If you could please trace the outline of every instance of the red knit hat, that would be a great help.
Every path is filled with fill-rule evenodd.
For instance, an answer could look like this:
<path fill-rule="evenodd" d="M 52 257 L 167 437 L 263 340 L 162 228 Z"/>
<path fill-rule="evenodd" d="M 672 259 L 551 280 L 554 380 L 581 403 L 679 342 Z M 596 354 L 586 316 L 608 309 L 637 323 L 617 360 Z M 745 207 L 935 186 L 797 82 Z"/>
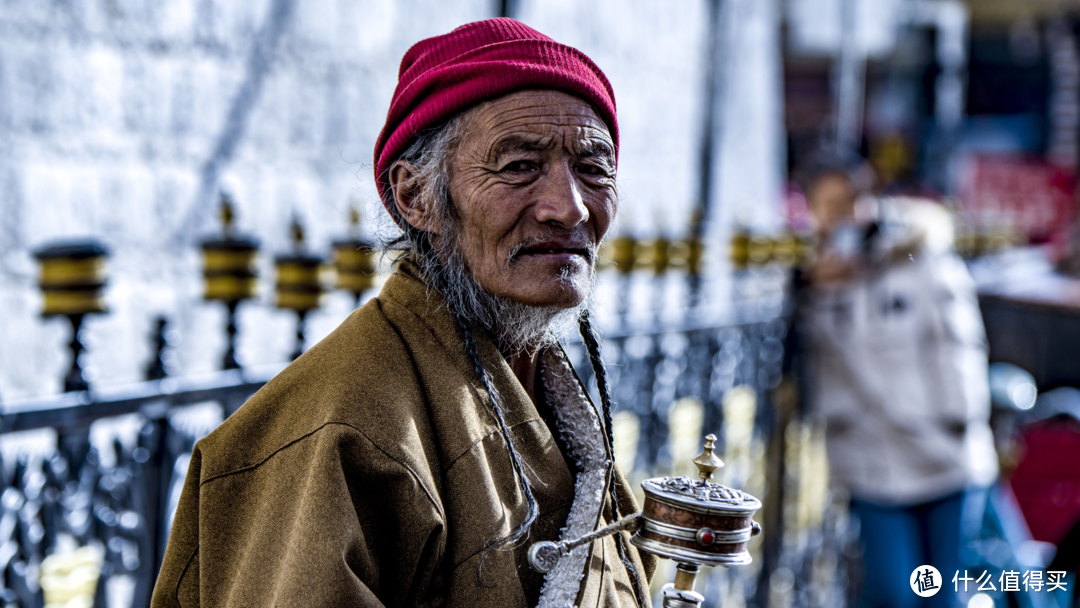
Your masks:
<path fill-rule="evenodd" d="M 564 45 L 513 19 L 496 18 L 463 25 L 447 34 L 422 40 L 409 49 L 401 62 L 398 85 L 392 100 L 385 125 L 376 143 L 374 154 L 376 184 L 385 204 L 389 183 L 387 174 L 390 166 L 411 145 L 418 134 L 424 130 L 441 124 L 459 112 L 480 102 L 525 89 L 559 89 L 581 97 L 591 103 L 610 129 L 617 157 L 619 140 L 613 89 L 603 73 L 587 56 L 574 48 Z"/>

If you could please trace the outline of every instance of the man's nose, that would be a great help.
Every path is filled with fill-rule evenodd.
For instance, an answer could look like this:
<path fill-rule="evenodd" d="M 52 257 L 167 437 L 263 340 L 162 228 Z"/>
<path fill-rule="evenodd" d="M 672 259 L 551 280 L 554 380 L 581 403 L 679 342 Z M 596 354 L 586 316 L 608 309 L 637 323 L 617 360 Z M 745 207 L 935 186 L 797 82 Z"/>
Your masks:
<path fill-rule="evenodd" d="M 556 223 L 561 226 L 569 228 L 588 221 L 590 216 L 582 196 L 580 186 L 575 179 L 572 167 L 566 161 L 550 164 L 547 174 L 543 176 L 536 211 L 536 220 L 541 223 Z"/>

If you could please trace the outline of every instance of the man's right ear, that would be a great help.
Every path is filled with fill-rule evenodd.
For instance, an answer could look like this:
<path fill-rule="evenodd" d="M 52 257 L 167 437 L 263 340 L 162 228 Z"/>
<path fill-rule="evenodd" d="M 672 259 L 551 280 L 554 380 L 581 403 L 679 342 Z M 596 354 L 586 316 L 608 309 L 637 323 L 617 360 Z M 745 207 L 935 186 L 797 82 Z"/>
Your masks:
<path fill-rule="evenodd" d="M 418 182 L 418 172 L 415 166 L 404 160 L 396 160 L 389 169 L 388 175 L 395 206 L 402 218 L 416 229 L 437 234 L 439 231 L 432 221 L 426 202 L 420 194 L 420 188 Z"/>

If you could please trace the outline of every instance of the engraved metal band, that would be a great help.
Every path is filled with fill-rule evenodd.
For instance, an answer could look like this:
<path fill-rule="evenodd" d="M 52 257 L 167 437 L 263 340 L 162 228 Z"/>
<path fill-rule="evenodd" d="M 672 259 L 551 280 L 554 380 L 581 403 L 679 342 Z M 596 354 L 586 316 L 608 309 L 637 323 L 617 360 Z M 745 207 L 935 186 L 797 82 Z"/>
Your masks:
<path fill-rule="evenodd" d="M 636 533 L 631 539 L 631 543 L 637 547 L 653 554 L 678 561 L 683 561 L 711 566 L 730 566 L 750 564 L 753 560 L 747 550 L 732 554 L 707 552 L 676 546 L 646 538 Z"/>
<path fill-rule="evenodd" d="M 687 528 L 663 523 L 644 517 L 644 529 L 650 532 L 682 540 L 697 542 L 698 529 Z M 752 535 L 752 526 L 732 531 L 712 530 L 715 539 L 713 544 L 730 544 L 748 542 Z"/>

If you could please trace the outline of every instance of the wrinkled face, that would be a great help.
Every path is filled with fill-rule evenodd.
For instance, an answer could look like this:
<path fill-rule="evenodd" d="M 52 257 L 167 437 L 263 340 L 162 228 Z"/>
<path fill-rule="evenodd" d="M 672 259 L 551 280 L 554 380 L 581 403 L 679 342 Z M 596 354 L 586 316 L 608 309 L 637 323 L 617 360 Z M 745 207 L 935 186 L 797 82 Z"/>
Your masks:
<path fill-rule="evenodd" d="M 588 103 L 572 95 L 554 91 L 531 90 L 514 93 L 477 106 L 465 120 L 465 135 L 451 165 L 450 195 L 459 220 L 459 247 L 475 280 L 486 291 L 527 305 L 571 307 L 580 304 L 587 296 L 592 281 L 597 247 L 612 222 L 616 209 L 614 145 L 607 127 Z"/>

